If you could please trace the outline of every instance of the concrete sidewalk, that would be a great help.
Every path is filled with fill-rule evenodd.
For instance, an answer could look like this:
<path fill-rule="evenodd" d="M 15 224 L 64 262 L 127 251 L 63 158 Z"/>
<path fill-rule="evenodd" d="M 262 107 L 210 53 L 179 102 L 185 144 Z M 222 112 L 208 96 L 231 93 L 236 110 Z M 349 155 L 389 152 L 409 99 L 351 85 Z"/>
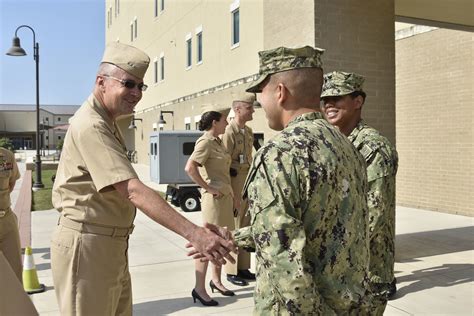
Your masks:
<path fill-rule="evenodd" d="M 389 302 L 385 315 L 474 315 L 474 218 L 426 211 L 402 207 L 397 207 L 397 251 L 396 274 L 399 290 L 395 299 Z M 185 240 L 168 231 L 138 212 L 135 222 L 136 228 L 130 239 L 130 271 L 132 276 L 134 311 L 134 315 L 251 315 L 253 306 L 253 283 L 245 287 L 237 287 L 227 283 L 228 287 L 236 291 L 236 297 L 226 297 L 216 294 L 210 294 L 221 304 L 216 307 L 204 307 L 198 303 L 194 304 L 190 295 L 194 284 L 194 265 L 192 260 L 186 257 Z M 32 212 L 32 225 L 33 251 L 40 281 L 48 287 L 46 292 L 30 296 L 41 315 L 59 315 L 51 274 L 50 259 L 50 236 L 57 222 L 58 214 L 55 210 Z M 201 213 L 181 213 L 195 223 L 201 223 Z M 146 167 L 138 165 L 136 169 L 146 184 L 149 180 Z M 152 185 L 156 189 L 164 188 Z"/>

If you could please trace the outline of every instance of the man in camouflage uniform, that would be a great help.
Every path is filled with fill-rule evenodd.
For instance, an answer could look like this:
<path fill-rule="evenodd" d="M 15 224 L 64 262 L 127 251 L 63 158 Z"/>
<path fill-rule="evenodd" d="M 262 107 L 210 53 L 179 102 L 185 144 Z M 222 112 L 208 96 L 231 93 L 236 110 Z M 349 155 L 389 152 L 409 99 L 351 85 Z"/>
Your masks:
<path fill-rule="evenodd" d="M 365 123 L 361 117 L 362 107 L 365 101 L 366 95 L 362 88 L 364 78 L 358 74 L 335 71 L 325 75 L 322 96 L 323 103 L 322 108 L 327 120 L 345 134 L 365 159 L 367 166 L 367 174 L 369 185 L 369 190 L 367 196 L 369 211 L 370 263 L 369 270 L 373 291 L 382 297 L 389 297 L 394 295 L 396 291 L 394 272 L 395 238 L 395 180 L 398 163 L 397 152 L 390 142 L 376 130 Z"/>
<path fill-rule="evenodd" d="M 347 138 L 325 120 L 319 110 L 320 93 L 323 79 L 321 58 L 322 50 L 307 46 L 293 49 L 283 47 L 260 52 L 260 75 L 246 91 L 256 93 L 272 129 L 281 131 L 256 153 L 244 189 L 244 195 L 248 197 L 251 226 L 240 229 L 233 234 L 236 242 L 240 248 L 254 247 L 256 251 L 257 279 L 255 290 L 255 314 L 325 315 L 346 314 L 366 314 L 371 295 L 367 290 L 368 286 L 367 207 L 365 198 L 367 183 L 364 160 Z"/>

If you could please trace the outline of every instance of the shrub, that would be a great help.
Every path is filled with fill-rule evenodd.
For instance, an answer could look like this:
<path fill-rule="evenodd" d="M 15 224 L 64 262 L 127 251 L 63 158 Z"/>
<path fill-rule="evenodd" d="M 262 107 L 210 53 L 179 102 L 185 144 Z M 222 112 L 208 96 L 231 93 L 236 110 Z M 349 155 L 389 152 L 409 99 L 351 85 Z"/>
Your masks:
<path fill-rule="evenodd" d="M 13 152 L 14 150 L 13 144 L 9 138 L 2 137 L 1 139 L 0 137 L 0 147 L 2 147 L 9 150 Z"/>

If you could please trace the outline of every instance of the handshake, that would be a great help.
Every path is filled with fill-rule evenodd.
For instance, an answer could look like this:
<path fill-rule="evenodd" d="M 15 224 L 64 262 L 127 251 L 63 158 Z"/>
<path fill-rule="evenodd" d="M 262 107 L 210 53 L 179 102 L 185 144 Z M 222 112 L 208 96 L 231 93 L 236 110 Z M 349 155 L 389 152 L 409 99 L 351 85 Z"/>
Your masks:
<path fill-rule="evenodd" d="M 186 244 L 186 248 L 188 248 L 188 256 L 190 256 L 194 259 L 199 259 L 202 261 L 210 261 L 216 265 L 224 265 L 228 261 L 235 264 L 235 259 L 232 257 L 231 252 L 238 254 L 238 248 L 236 245 L 231 232 L 226 227 L 222 227 L 205 222 L 204 227 L 197 227 L 195 231 L 190 236 L 189 240 L 190 242 Z"/>

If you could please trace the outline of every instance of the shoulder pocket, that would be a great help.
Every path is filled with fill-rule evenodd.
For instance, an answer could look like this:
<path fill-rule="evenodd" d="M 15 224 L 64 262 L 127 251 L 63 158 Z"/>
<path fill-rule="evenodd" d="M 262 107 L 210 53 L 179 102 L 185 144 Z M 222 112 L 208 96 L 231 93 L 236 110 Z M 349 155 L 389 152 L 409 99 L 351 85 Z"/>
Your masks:
<path fill-rule="evenodd" d="M 273 187 L 269 180 L 268 172 L 264 163 L 260 162 L 254 173 L 252 179 L 248 178 L 246 185 L 247 185 L 245 193 L 249 199 L 249 204 L 251 225 L 255 220 L 256 216 L 277 201 L 273 191 Z"/>
<path fill-rule="evenodd" d="M 372 147 L 367 144 L 363 144 L 362 146 L 363 147 L 359 149 L 359 151 L 363 157 L 365 161 L 369 161 L 375 152 L 375 151 Z"/>

